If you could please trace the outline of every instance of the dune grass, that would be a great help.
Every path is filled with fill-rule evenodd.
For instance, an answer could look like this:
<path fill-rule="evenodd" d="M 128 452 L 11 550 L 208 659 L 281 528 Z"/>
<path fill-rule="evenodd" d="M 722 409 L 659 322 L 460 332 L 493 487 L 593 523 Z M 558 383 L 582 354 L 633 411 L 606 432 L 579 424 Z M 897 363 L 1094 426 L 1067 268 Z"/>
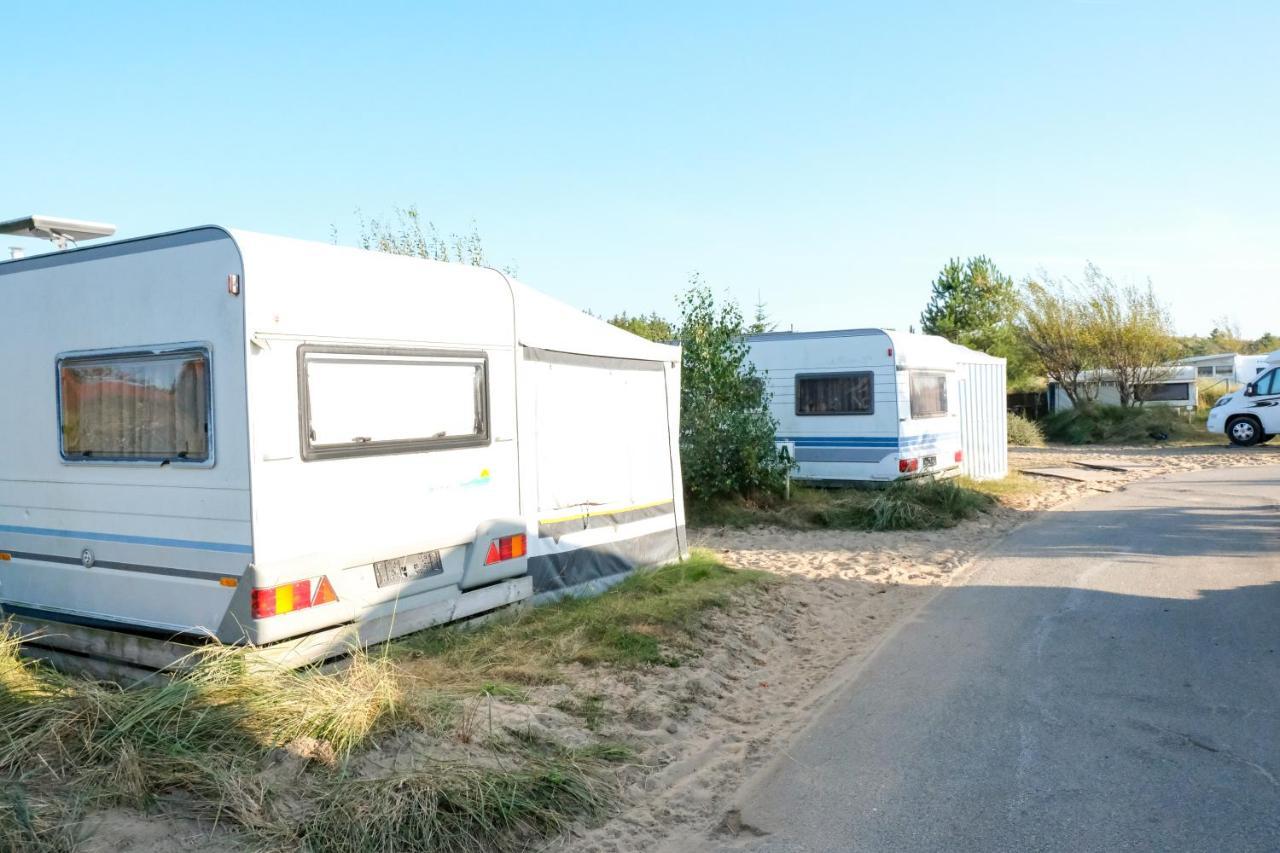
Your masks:
<path fill-rule="evenodd" d="M 881 531 L 935 529 L 949 527 L 989 509 L 995 503 L 989 495 L 951 480 L 897 481 L 881 489 L 827 489 L 794 487 L 789 501 L 776 496 L 764 496 L 753 499 L 733 498 L 691 506 L 689 512 L 691 525 L 743 527 L 763 524 L 795 529 L 829 528 Z"/>
<path fill-rule="evenodd" d="M 503 685 L 507 688 L 558 681 L 560 668 L 569 663 L 631 667 L 651 665 L 672 666 L 697 652 L 696 631 L 706 611 L 725 606 L 736 590 L 770 581 L 767 574 L 726 568 L 707 552 L 695 551 L 688 560 L 652 571 L 634 574 L 601 596 L 573 598 L 504 618 L 473 630 L 444 627 L 406 637 L 392 645 L 398 658 L 412 660 L 412 670 L 429 683 L 475 690 L 477 678 L 483 685 Z"/>
<path fill-rule="evenodd" d="M 242 832 L 251 848 L 319 852 L 425 849 L 455 851 L 523 849 L 609 807 L 616 793 L 611 766 L 633 758 L 627 746 L 602 741 L 574 750 L 521 733 L 468 746 L 483 758 L 461 761 L 448 745 L 465 707 L 478 701 L 523 702 L 529 685 L 560 678 L 559 668 L 571 663 L 625 667 L 672 666 L 697 653 L 696 633 L 706 610 L 727 605 L 734 591 L 764 581 L 763 575 L 729 570 L 704 553 L 682 564 L 635 575 L 597 598 L 568 600 L 503 618 L 474 630 L 438 629 L 403 639 L 381 650 L 355 654 L 339 669 L 288 670 L 252 665 L 244 648 L 213 647 L 186 673 L 126 688 L 61 673 L 19 655 L 19 642 L 6 630 L 0 633 L 0 849 L 55 853 L 76 848 L 80 817 L 114 805 L 142 811 L 171 809 Z M 377 745 L 407 735 L 442 745 L 441 755 L 416 755 L 412 770 L 390 773 L 362 766 L 359 760 Z M 290 754 L 301 769 L 282 779 L 272 772 Z M 582 717 L 603 720 L 608 712 L 587 698 Z"/>
<path fill-rule="evenodd" d="M 1016 470 L 1010 470 L 1004 478 L 993 480 L 977 480 L 967 477 L 962 477 L 957 480 L 957 484 L 965 488 L 985 494 L 1002 503 L 1018 497 L 1030 495 L 1046 487 L 1046 482 L 1026 475 Z"/>
<path fill-rule="evenodd" d="M 1047 438 L 1053 442 L 1075 445 L 1094 444 L 1128 444 L 1149 445 L 1168 442 L 1203 441 L 1209 439 L 1204 430 L 1204 417 L 1188 419 L 1185 414 L 1169 407 L 1156 405 L 1129 407 L 1089 403 L 1055 413 L 1043 419 L 1040 423 Z"/>

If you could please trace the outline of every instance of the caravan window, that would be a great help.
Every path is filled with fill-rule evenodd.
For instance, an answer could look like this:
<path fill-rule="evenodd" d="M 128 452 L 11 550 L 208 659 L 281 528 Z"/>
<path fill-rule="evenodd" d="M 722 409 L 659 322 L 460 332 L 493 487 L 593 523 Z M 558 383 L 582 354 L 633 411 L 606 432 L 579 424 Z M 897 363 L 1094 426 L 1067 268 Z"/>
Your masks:
<path fill-rule="evenodd" d="M 868 371 L 853 373 L 838 373 L 797 375 L 795 379 L 795 414 L 800 415 L 868 415 L 874 413 L 874 374 Z"/>
<path fill-rule="evenodd" d="M 1186 402 L 1190 396 L 1190 382 L 1172 382 L 1170 383 L 1155 383 L 1139 385 L 1136 390 L 1138 398 L 1144 402 Z"/>
<path fill-rule="evenodd" d="M 910 393 L 910 409 L 912 418 L 928 418 L 948 415 L 948 406 L 946 382 L 946 374 L 938 372 L 910 371 L 909 377 Z"/>
<path fill-rule="evenodd" d="M 101 353 L 58 358 L 61 454 L 68 461 L 207 463 L 211 460 L 211 439 L 209 353 L 204 348 Z"/>
<path fill-rule="evenodd" d="M 431 449 L 488 444 L 489 438 L 486 356 L 482 353 L 406 349 L 304 346 L 299 348 L 299 385 L 304 459 L 426 451 Z"/>

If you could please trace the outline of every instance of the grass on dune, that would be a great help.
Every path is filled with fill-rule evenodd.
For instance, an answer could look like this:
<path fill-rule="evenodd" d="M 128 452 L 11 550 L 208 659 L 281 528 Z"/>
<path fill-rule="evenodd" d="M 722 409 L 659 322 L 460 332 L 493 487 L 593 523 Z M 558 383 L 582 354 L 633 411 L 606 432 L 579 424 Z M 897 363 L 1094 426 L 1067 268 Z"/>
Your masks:
<path fill-rule="evenodd" d="M 652 571 L 634 574 L 600 596 L 569 598 L 470 630 L 443 627 L 407 637 L 394 644 L 398 656 L 413 658 L 413 670 L 432 683 L 473 689 L 477 678 L 487 685 L 502 684 L 510 691 L 514 685 L 547 683 L 558 679 L 557 670 L 565 664 L 607 664 L 619 666 L 674 665 L 697 648 L 693 638 L 706 610 L 725 606 L 735 590 L 768 582 L 768 574 L 726 568 L 707 553 L 695 551 L 688 560 Z"/>
<path fill-rule="evenodd" d="M 492 760 L 462 761 L 419 755 L 413 770 L 393 773 L 360 768 L 358 760 L 370 747 L 404 733 L 447 739 L 463 706 L 475 700 L 525 702 L 527 685 L 557 678 L 557 668 L 572 663 L 624 666 L 673 665 L 696 651 L 695 634 L 706 610 L 726 605 L 735 590 L 765 581 L 763 575 L 727 569 L 704 553 L 681 564 L 634 575 L 600 597 L 564 601 L 510 616 L 473 630 L 437 629 L 399 640 L 384 652 L 354 654 L 341 670 L 287 670 L 250 665 L 244 649 L 213 647 L 188 673 L 127 688 L 64 674 L 19 655 L 18 639 L 0 631 L 0 849 L 55 853 L 76 849 L 80 816 L 112 805 L 144 810 L 176 806 L 184 817 L 206 818 L 244 833 L 251 846 L 316 853 L 426 849 L 454 851 L 523 849 L 607 808 L 616 794 L 610 766 L 633 757 L 626 745 L 600 742 L 575 750 L 521 736 L 478 745 Z M 270 775 L 283 751 L 304 742 L 325 745 L 302 761 L 305 772 L 282 781 Z M 608 712 L 586 700 L 582 716 L 603 719 Z"/>
<path fill-rule="evenodd" d="M 689 512 L 691 525 L 743 527 L 763 524 L 795 529 L 832 528 L 879 531 L 938 529 L 949 527 L 989 509 L 995 503 L 989 495 L 952 480 L 897 481 L 883 488 L 859 488 L 827 489 L 794 487 L 790 501 L 770 495 L 755 499 L 728 499 L 691 506 Z"/>
<path fill-rule="evenodd" d="M 966 477 L 959 478 L 958 485 L 987 495 L 999 501 L 1035 493 L 1045 487 L 1045 483 L 1015 470 L 1011 470 L 1004 478 L 993 480 L 976 480 Z"/>
<path fill-rule="evenodd" d="M 1210 437 L 1205 433 L 1203 415 L 1189 419 L 1179 410 L 1164 406 L 1154 405 L 1131 407 L 1088 403 L 1049 415 L 1040 422 L 1045 435 L 1050 441 L 1073 445 L 1098 444 L 1147 445 L 1158 443 L 1207 442 Z"/>

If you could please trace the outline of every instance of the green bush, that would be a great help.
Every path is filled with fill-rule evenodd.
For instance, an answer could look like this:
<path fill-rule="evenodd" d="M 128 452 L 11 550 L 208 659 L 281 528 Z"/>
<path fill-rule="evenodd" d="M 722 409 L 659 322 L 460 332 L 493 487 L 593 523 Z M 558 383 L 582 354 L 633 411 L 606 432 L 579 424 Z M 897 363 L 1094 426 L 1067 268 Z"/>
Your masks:
<path fill-rule="evenodd" d="M 777 424 L 769 410 L 769 396 L 763 380 L 747 357 L 746 330 L 739 306 L 730 300 L 717 307 L 710 289 L 695 279 L 681 299 L 682 390 L 680 448 L 684 480 L 689 496 L 696 502 L 733 495 L 777 494 L 783 490 L 788 464 L 780 458 L 775 442 Z"/>
<path fill-rule="evenodd" d="M 1013 413 L 1008 413 L 1007 417 L 1008 427 L 1008 443 L 1013 446 L 1025 447 L 1032 446 L 1043 446 L 1045 442 L 1044 434 L 1039 424 L 1024 417 Z"/>
<path fill-rule="evenodd" d="M 1068 444 L 1125 443 L 1145 443 L 1192 437 L 1197 431 L 1180 410 L 1162 406 L 1125 407 L 1088 403 L 1049 415 L 1042 421 L 1044 432 L 1049 440 Z"/>

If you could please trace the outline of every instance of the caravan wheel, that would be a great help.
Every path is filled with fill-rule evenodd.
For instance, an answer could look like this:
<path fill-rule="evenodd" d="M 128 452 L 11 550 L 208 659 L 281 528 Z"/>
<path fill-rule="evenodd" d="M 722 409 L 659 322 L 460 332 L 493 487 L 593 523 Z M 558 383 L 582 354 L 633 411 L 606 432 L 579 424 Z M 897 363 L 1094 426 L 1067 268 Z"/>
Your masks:
<path fill-rule="evenodd" d="M 1259 422 L 1250 417 L 1238 417 L 1228 422 L 1226 430 L 1228 437 L 1233 444 L 1246 447 L 1258 444 L 1262 439 L 1262 433 Z"/>

